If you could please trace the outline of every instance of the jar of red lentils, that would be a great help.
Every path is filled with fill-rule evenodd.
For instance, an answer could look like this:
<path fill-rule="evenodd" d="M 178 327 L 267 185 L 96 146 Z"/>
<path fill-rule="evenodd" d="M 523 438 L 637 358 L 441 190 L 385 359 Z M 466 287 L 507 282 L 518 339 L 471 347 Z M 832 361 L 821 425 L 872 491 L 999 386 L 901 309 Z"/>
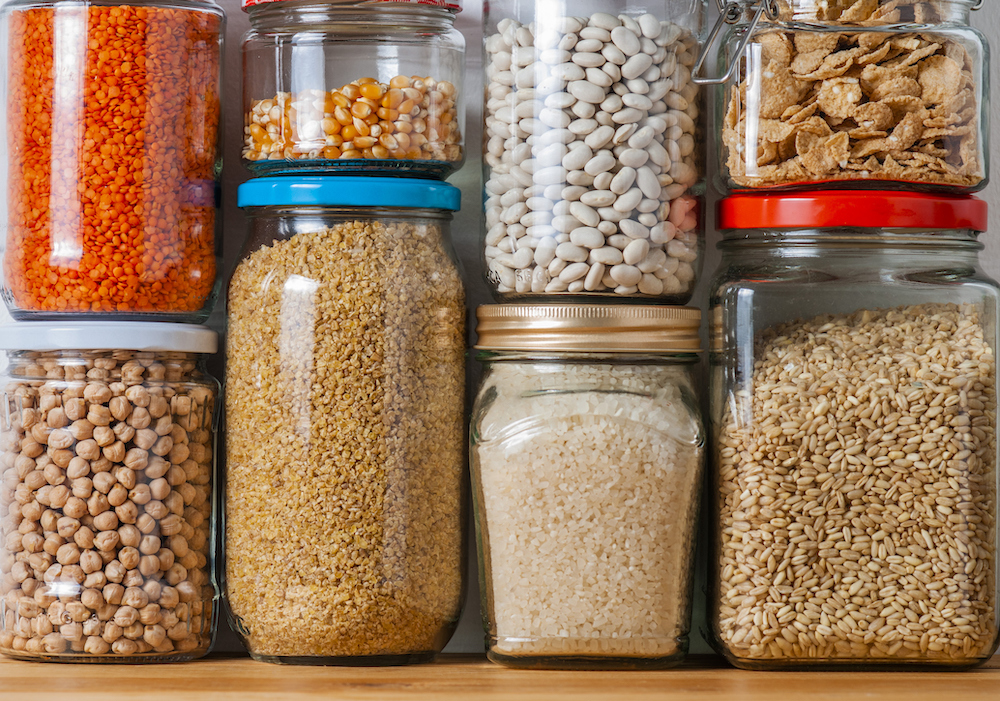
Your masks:
<path fill-rule="evenodd" d="M 16 320 L 64 317 L 68 314 L 192 322 L 206 319 L 216 293 L 216 248 L 220 66 L 225 19 L 223 11 L 211 2 L 178 0 L 128 4 L 14 0 L 0 10 L 3 35 L 7 107 L 2 116 L 6 138 L 3 166 L 7 190 L 0 214 L 5 240 L 3 297 Z"/>
<path fill-rule="evenodd" d="M 461 7 L 456 0 L 242 0 L 252 27 L 243 39 L 244 121 L 243 163 L 256 175 L 311 172 L 370 173 L 443 178 L 462 166 L 464 119 L 462 89 L 465 55 L 464 39 L 453 23 Z"/>

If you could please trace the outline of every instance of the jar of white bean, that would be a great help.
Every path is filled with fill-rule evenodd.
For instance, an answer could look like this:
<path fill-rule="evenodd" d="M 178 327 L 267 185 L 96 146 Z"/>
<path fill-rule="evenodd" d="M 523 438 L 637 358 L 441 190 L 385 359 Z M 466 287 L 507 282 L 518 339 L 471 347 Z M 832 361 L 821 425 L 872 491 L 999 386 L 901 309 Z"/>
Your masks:
<path fill-rule="evenodd" d="M 78 322 L 69 325 L 27 322 L 0 328 L 0 349 L 8 351 L 0 415 L 0 458 L 2 514 L 0 521 L 0 653 L 17 659 L 137 663 L 189 660 L 207 654 L 215 632 L 217 591 L 212 546 L 215 416 L 218 383 L 205 372 L 204 359 L 216 350 L 218 334 L 204 327 L 171 324 Z"/>
<path fill-rule="evenodd" d="M 481 306 L 478 311 L 479 357 L 486 367 L 471 419 L 471 466 L 479 548 L 482 598 L 489 659 L 505 666 L 559 669 L 619 669 L 668 667 L 680 662 L 686 654 L 690 621 L 693 546 L 704 442 L 694 371 L 698 362 L 700 310 L 692 308 L 637 305 L 510 305 Z"/>
<path fill-rule="evenodd" d="M 256 175 L 301 174 L 305 172 L 404 175 L 442 179 L 463 165 L 465 41 L 454 25 L 461 0 L 242 0 L 252 28 L 243 38 L 244 139 L 242 153 L 243 164 Z"/>
<path fill-rule="evenodd" d="M 599 301 L 603 298 L 634 298 L 681 305 L 689 300 L 700 268 L 703 226 L 702 193 L 701 95 L 690 75 L 697 58 L 705 1 L 679 2 L 672 0 L 583 0 L 551 12 L 552 4 L 499 0 L 488 4 L 485 14 L 485 103 L 484 112 L 485 226 L 484 249 L 486 276 L 497 300 L 560 298 L 564 301 Z"/>
<path fill-rule="evenodd" d="M 747 196 L 724 199 L 720 211 L 722 261 L 710 293 L 713 312 L 711 378 L 714 472 L 709 501 L 713 509 L 708 611 L 716 647 L 735 666 L 752 669 L 967 668 L 988 660 L 997 647 L 997 319 L 1000 289 L 979 267 L 977 233 L 986 228 L 986 203 L 971 197 L 946 198 L 914 193 L 828 191 L 767 197 Z"/>

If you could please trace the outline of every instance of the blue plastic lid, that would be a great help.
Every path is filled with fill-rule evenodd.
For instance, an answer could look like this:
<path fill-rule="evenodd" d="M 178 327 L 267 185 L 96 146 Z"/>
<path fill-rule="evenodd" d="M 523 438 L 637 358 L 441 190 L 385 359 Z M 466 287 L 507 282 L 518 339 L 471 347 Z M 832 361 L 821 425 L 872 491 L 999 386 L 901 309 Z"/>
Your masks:
<path fill-rule="evenodd" d="M 460 207 L 460 189 L 443 182 L 425 179 L 349 176 L 298 176 L 294 177 L 268 177 L 251 179 L 238 187 L 238 207 L 273 206 L 341 206 L 419 208 L 457 211 Z"/>

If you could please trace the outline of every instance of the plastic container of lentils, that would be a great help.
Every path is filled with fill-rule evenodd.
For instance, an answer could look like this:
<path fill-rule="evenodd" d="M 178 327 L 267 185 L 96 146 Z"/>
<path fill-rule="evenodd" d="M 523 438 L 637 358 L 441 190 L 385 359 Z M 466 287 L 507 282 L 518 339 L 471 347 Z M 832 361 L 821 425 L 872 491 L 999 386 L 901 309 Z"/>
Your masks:
<path fill-rule="evenodd" d="M 489 3 L 484 14 L 486 104 L 484 111 L 485 226 L 484 253 L 487 279 L 497 301 L 520 299 L 573 301 L 574 296 L 596 302 L 603 298 L 677 304 L 688 302 L 699 270 L 702 236 L 701 94 L 691 79 L 705 7 L 704 0 L 682 3 L 663 0 L 648 2 L 586 0 L 572 5 L 572 14 L 545 5 L 502 0 Z"/>
<path fill-rule="evenodd" d="M 471 419 L 471 452 L 483 605 L 489 659 L 509 667 L 608 669 L 661 668 L 678 664 L 686 654 L 690 624 L 693 547 L 705 441 L 693 373 L 698 360 L 700 311 L 693 308 L 625 305 L 497 305 L 478 308 L 478 346 L 485 371 Z"/>
<path fill-rule="evenodd" d="M 997 646 L 997 522 L 996 363 L 998 287 L 979 267 L 977 234 L 986 228 L 986 204 L 976 198 L 885 193 L 818 193 L 772 197 L 734 197 L 722 202 L 723 259 L 712 286 L 711 396 L 715 466 L 710 502 L 714 510 L 708 609 L 716 646 L 734 665 L 752 669 L 883 668 L 969 668 L 990 658 Z"/>
<path fill-rule="evenodd" d="M 375 173 L 443 178 L 461 167 L 464 157 L 463 80 L 466 43 L 453 24 L 461 3 L 446 0 L 242 0 L 252 27 L 243 39 L 244 141 L 242 153 L 243 164 L 256 175 L 311 172 Z"/>
<path fill-rule="evenodd" d="M 986 186 L 989 175 L 989 50 L 987 37 L 968 25 L 975 0 L 790 0 L 778 3 L 747 1 L 729 3 L 736 21 L 723 44 L 718 66 L 729 67 L 717 130 L 721 140 L 720 180 L 724 190 L 745 191 L 757 189 L 830 187 L 919 190 L 955 193 L 974 192 Z"/>
<path fill-rule="evenodd" d="M 216 350 L 218 335 L 206 328 L 191 325 L 87 322 L 60 323 L 26 322 L 0 328 L 0 346 L 6 353 L 0 421 L 3 518 L 0 522 L 0 653 L 13 658 L 62 662 L 136 663 L 185 661 L 207 654 L 215 631 L 217 591 L 213 563 L 213 505 L 215 420 L 218 383 L 204 371 L 205 358 Z"/>
<path fill-rule="evenodd" d="M 285 177 L 252 180 L 239 188 L 239 202 L 249 217 L 250 235 L 229 286 L 226 387 L 227 465 L 225 514 L 226 592 L 234 623 L 252 656 L 265 661 L 304 664 L 399 664 L 429 660 L 445 646 L 457 623 L 463 594 L 465 465 L 464 406 L 464 292 L 448 234 L 451 212 L 459 209 L 459 190 L 437 181 L 395 178 Z"/>
<path fill-rule="evenodd" d="M 213 2 L 90 3 L 14 0 L 0 10 L 6 48 L 6 107 L 1 117 L 7 142 L 3 163 L 7 193 L 0 211 L 6 236 L 2 293 L 11 315 L 20 320 L 65 318 L 68 314 L 120 319 L 198 322 L 208 318 L 216 292 L 216 189 L 221 157 L 218 150 L 220 66 L 225 17 Z"/>

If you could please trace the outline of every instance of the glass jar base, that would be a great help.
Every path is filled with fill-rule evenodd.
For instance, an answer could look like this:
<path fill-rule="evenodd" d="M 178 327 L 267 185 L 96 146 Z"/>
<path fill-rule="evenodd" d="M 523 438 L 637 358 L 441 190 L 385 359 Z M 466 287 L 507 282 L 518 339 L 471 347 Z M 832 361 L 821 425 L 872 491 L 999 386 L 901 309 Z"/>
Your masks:
<path fill-rule="evenodd" d="M 521 669 L 572 670 L 578 671 L 591 670 L 654 670 L 671 668 L 680 664 L 685 657 L 685 651 L 679 650 L 673 655 L 649 658 L 616 656 L 560 655 L 509 655 L 490 650 L 486 657 L 492 662 L 508 668 Z"/>
<path fill-rule="evenodd" d="M 245 167 L 256 177 L 279 175 L 305 175 L 309 174 L 340 175 L 379 175 L 443 180 L 462 166 L 461 162 L 426 160 L 376 159 L 299 159 L 295 160 L 281 159 L 279 160 L 251 161 L 243 160 Z"/>
<path fill-rule="evenodd" d="M 336 657 L 332 656 L 299 656 L 265 655 L 249 652 L 253 660 L 277 664 L 311 666 L 353 666 L 360 667 L 401 666 L 428 663 L 434 660 L 437 653 L 433 651 L 393 655 L 391 654 L 381 655 Z"/>
<path fill-rule="evenodd" d="M 754 671 L 790 671 L 871 672 L 958 671 L 971 669 L 980 666 L 990 659 L 989 655 L 980 659 L 956 660 L 906 659 L 901 658 L 880 660 L 856 658 L 846 659 L 756 659 L 742 658 L 723 652 L 723 656 L 728 663 L 739 669 Z"/>
<path fill-rule="evenodd" d="M 149 653 L 126 655 L 105 655 L 81 654 L 76 652 L 59 654 L 45 653 L 31 653 L 6 649 L 0 650 L 0 654 L 9 659 L 21 661 L 50 663 L 127 665 L 132 664 L 163 664 L 188 662 L 205 656 L 209 650 L 208 646 L 196 650 L 177 653 Z"/>

